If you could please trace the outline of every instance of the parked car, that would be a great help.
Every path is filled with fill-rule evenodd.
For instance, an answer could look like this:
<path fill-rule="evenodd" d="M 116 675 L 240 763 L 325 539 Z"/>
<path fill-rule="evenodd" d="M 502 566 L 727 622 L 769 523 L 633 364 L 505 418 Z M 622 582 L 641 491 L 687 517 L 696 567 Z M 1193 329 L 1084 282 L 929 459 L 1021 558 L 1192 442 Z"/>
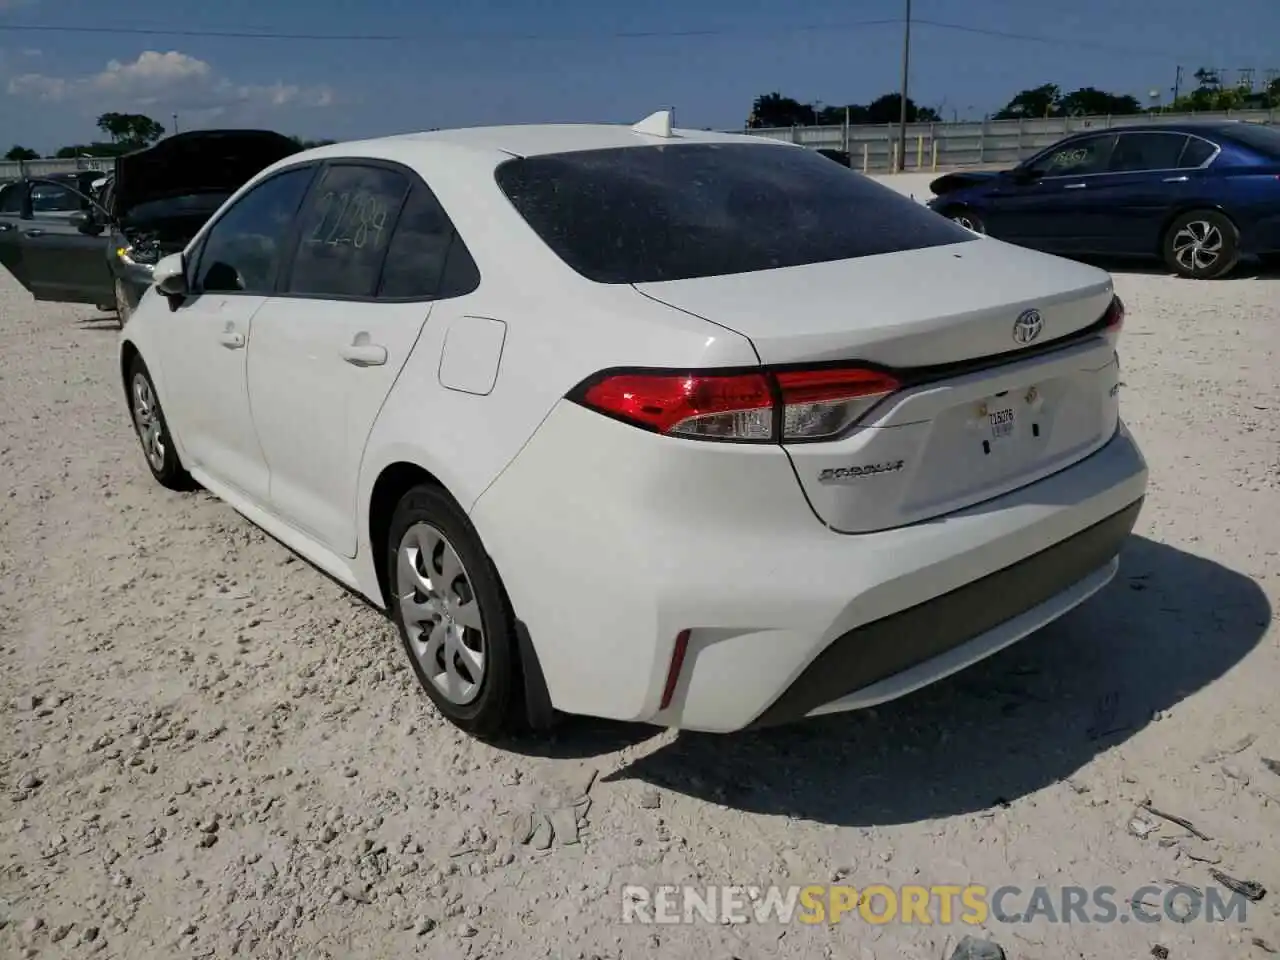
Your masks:
<path fill-rule="evenodd" d="M 141 295 L 152 286 L 152 269 L 164 254 L 182 249 L 201 226 L 235 190 L 258 171 L 301 149 L 294 141 L 276 132 L 255 130 L 198 130 L 172 136 L 146 149 L 118 158 L 113 174 L 106 178 L 96 171 L 76 174 L 75 186 L 59 191 L 50 178 L 30 179 L 30 225 L 0 236 L 0 260 L 36 299 L 96 304 L 117 311 L 122 324 L 127 322 Z M 0 194 L 0 231 L 4 209 L 21 202 Z M 57 217 L 56 229 L 41 222 L 43 210 L 46 220 Z"/>
<path fill-rule="evenodd" d="M 1280 128 L 1240 122 L 1218 122 L 1120 127 L 1076 133 L 1007 172 L 958 172 L 935 179 L 930 207 L 968 227 L 1014 243 L 1057 254 L 1160 258 L 1179 275 L 1203 280 L 1227 275 L 1245 255 L 1275 258 L 1280 252 Z"/>
<path fill-rule="evenodd" d="M 102 238 L 87 236 L 78 226 L 92 209 L 91 184 L 102 175 L 94 170 L 19 179 L 0 189 L 0 262 L 36 299 L 104 304 L 110 302 L 110 286 L 105 281 Z"/>
<path fill-rule="evenodd" d="M 1146 492 L 1146 464 L 1118 414 L 1120 302 L 1105 271 L 977 236 L 901 195 L 802 147 L 727 134 L 674 130 L 662 113 L 638 124 L 521 126 L 444 131 L 325 146 L 283 159 L 244 185 L 180 253 L 162 259 L 120 342 L 121 379 L 149 470 L 162 485 L 181 489 L 193 479 L 394 619 L 416 677 L 445 717 L 479 736 L 546 722 L 556 711 L 723 732 L 864 706 L 905 694 L 993 653 L 1077 606 L 1111 579 Z"/>

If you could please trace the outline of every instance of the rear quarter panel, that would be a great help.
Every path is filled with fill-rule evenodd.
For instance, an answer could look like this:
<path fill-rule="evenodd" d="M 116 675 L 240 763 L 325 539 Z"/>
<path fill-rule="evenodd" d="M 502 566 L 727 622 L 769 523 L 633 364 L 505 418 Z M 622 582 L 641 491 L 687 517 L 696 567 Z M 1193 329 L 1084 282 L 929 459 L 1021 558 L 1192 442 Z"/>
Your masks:
<path fill-rule="evenodd" d="M 387 156 L 413 167 L 437 195 L 479 266 L 481 284 L 473 294 L 430 304 L 430 317 L 369 435 L 362 460 L 358 505 L 362 543 L 366 543 L 371 495 L 378 477 L 391 464 L 408 461 L 432 473 L 467 511 L 516 456 L 563 396 L 589 375 L 614 366 L 690 367 L 752 365 L 759 362 L 749 341 L 741 335 L 648 299 L 630 286 L 594 284 L 571 271 L 529 228 L 497 186 L 492 172 L 505 157 L 433 144 L 431 151 Z M 442 385 L 440 372 L 445 341 L 452 326 L 473 326 L 475 317 L 499 321 L 506 326 L 496 378 L 488 394 L 468 393 Z M 500 568 L 502 531 L 479 530 Z"/>

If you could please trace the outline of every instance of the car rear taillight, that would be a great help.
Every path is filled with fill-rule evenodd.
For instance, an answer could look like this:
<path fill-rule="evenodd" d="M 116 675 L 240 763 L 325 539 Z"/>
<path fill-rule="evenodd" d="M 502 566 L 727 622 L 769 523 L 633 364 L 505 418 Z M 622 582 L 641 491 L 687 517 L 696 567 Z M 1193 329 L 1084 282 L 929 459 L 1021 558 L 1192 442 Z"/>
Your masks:
<path fill-rule="evenodd" d="M 901 385 L 889 374 L 860 366 L 725 372 L 709 371 L 657 371 L 605 373 L 592 378 L 569 395 L 571 399 L 606 415 L 665 435 L 736 442 L 798 442 L 828 439 L 845 431 Z"/>
<path fill-rule="evenodd" d="M 782 409 L 782 439 L 786 441 L 823 439 L 838 435 L 862 417 L 881 400 L 898 389 L 899 381 L 888 374 L 860 367 L 807 370 L 787 370 L 774 373 L 780 392 Z"/>
<path fill-rule="evenodd" d="M 1101 321 L 1102 335 L 1113 345 L 1118 343 L 1125 319 L 1125 307 L 1119 296 L 1115 295 Z"/>

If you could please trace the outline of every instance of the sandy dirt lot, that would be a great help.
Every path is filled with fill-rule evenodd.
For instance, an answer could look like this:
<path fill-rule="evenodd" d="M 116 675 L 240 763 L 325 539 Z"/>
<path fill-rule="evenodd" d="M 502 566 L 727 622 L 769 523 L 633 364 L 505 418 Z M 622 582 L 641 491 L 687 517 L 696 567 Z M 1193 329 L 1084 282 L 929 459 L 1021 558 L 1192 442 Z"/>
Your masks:
<path fill-rule="evenodd" d="M 944 683 L 876 710 L 744 737 L 683 735 L 592 721 L 568 721 L 553 738 L 493 747 L 468 740 L 438 720 L 406 668 L 394 631 L 380 617 L 206 494 L 171 494 L 152 483 L 128 421 L 116 368 L 115 322 L 82 308 L 35 304 L 4 275 L 0 284 L 0 944 L 6 956 L 438 958 L 946 958 L 964 933 L 995 937 L 1011 958 L 1141 958 L 1261 958 L 1280 947 L 1280 777 L 1264 760 L 1280 758 L 1280 635 L 1273 612 L 1280 600 L 1280 277 L 1263 275 L 1199 284 L 1152 273 L 1117 274 L 1130 311 L 1124 346 L 1124 413 L 1143 443 L 1153 472 L 1149 500 L 1116 583 L 1064 621 Z M 933 925 L 706 923 L 653 926 L 620 923 L 623 884 L 1013 884 L 1025 892 L 1003 906 L 1025 911 L 1033 887 L 1112 886 L 1123 916 L 1128 895 L 1148 884 L 1215 886 L 1212 869 L 1267 890 L 1241 923 L 1001 923 Z M 1136 807 L 1143 802 L 1189 821 L 1205 838 Z"/>

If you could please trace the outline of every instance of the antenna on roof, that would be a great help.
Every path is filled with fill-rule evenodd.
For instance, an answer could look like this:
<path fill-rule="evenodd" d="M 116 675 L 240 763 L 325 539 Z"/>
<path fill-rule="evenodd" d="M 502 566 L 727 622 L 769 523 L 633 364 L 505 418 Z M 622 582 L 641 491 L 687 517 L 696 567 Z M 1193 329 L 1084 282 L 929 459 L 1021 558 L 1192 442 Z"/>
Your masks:
<path fill-rule="evenodd" d="M 654 113 L 632 126 L 632 130 L 638 133 L 666 138 L 671 138 L 673 134 L 673 110 L 669 109 Z"/>

